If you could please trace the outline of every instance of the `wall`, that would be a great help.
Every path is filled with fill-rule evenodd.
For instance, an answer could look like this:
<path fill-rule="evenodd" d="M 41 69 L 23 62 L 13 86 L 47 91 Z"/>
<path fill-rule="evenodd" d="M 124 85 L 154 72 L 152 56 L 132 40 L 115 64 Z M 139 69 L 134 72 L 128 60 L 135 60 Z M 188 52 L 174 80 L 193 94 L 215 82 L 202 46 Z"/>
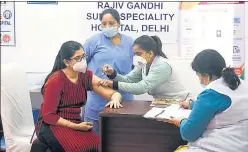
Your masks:
<path fill-rule="evenodd" d="M 248 86 L 248 28 L 246 28 L 245 31 L 245 42 L 246 40 L 245 45 L 245 52 L 246 62 L 245 71 L 246 69 L 245 75 L 246 79 L 245 82 Z M 248 27 L 248 2 L 245 2 L 245 27 Z"/>
<path fill-rule="evenodd" d="M 49 54 L 44 54 L 40 46 L 45 49 L 54 50 L 59 50 L 58 46 L 68 39 L 72 39 L 83 43 L 88 35 L 83 35 L 76 36 L 71 33 L 75 32 L 82 33 L 81 29 L 85 27 L 84 26 L 82 21 L 83 17 L 81 18 L 77 16 L 71 17 L 74 14 L 80 14 L 82 11 L 79 6 L 72 3 L 59 3 L 60 7 L 59 8 L 55 5 L 48 5 L 44 6 L 40 5 L 26 5 L 26 2 L 16 2 L 16 47 L 1 47 L 1 63 L 6 63 L 14 61 L 17 61 L 25 66 L 32 64 L 33 61 L 39 60 L 40 65 L 45 64 L 43 63 L 52 65 L 57 52 L 53 51 Z M 33 67 L 34 71 L 39 71 L 32 74 L 32 70 L 27 70 L 28 72 L 30 89 L 35 89 L 35 84 L 42 84 L 43 80 L 47 73 L 51 69 L 46 69 L 41 66 L 34 65 Z M 171 58 L 178 56 L 178 43 L 172 44 L 163 44 L 163 48 L 166 54 Z M 54 40 L 50 34 L 52 33 L 51 29 L 61 27 L 56 27 L 50 22 L 56 18 L 57 23 L 58 21 L 62 27 L 67 27 L 64 31 L 64 33 L 55 33 L 61 36 Z M 181 68 L 181 73 L 188 73 L 190 70 L 189 66 L 190 60 L 181 59 L 182 63 L 185 63 L 186 69 Z M 142 95 L 140 96 L 136 96 L 136 99 L 151 99 L 150 95 Z M 187 84 L 187 79 L 182 76 L 182 78 L 186 80 L 185 83 L 189 86 L 196 86 L 198 89 L 198 83 L 197 79 L 193 84 Z M 244 32 L 246 32 L 246 52 L 248 52 L 248 29 Z M 246 53 L 246 76 L 248 76 L 248 53 Z M 248 25 L 248 3 L 246 3 L 246 16 L 246 25 Z M 38 9 L 45 9 L 38 17 L 34 15 Z M 46 29 L 44 31 L 34 30 L 41 26 Z M 29 41 L 34 39 L 37 39 L 34 44 Z M 31 50 L 28 50 L 23 46 L 30 46 Z M 55 42 L 59 44 L 56 48 L 53 44 L 56 43 Z M 248 84 L 248 80 L 245 80 L 246 84 Z M 29 12 L 35 12 L 32 14 Z M 34 58 L 35 55 L 38 58 Z"/>
<path fill-rule="evenodd" d="M 6 63 L 14 61 L 18 61 L 25 67 L 28 74 L 29 79 L 29 83 L 30 89 L 35 89 L 40 86 L 43 82 L 44 78 L 51 69 L 55 58 L 59 49 L 60 45 L 64 42 L 68 40 L 74 40 L 78 41 L 82 43 L 91 35 L 85 34 L 83 29 L 86 28 L 84 22 L 85 16 L 80 14 L 85 14 L 86 10 L 82 9 L 83 2 L 67 3 L 69 2 L 61 2 L 57 5 L 37 5 L 27 4 L 27 2 L 15 2 L 16 16 L 16 47 L 1 47 L 1 63 Z M 173 54 L 177 54 L 178 50 L 177 47 L 177 43 L 172 44 L 164 45 L 164 48 L 169 55 Z M 56 24 L 53 23 L 56 18 Z M 51 52 L 49 53 L 43 53 L 45 52 Z"/>
<path fill-rule="evenodd" d="M 164 44 L 163 46 L 165 53 L 167 53 L 170 58 L 171 58 L 177 63 L 176 66 L 177 66 L 183 71 L 179 71 L 180 78 L 182 79 L 182 83 L 191 91 L 193 95 L 197 95 L 201 90 L 197 77 L 193 77 L 195 76 L 190 68 L 190 65 L 191 59 L 185 59 L 176 57 L 179 55 L 179 49 L 178 44 Z M 245 55 L 246 61 L 245 70 L 245 84 L 248 85 L 248 28 L 246 28 L 245 33 Z M 246 1 L 245 6 L 245 26 L 248 27 L 248 4 Z M 136 97 L 136 98 L 141 99 L 145 99 L 150 97 L 146 94 L 147 95 L 137 96 Z M 184 74 L 187 73 L 187 75 Z M 193 79 L 194 78 L 196 79 Z"/>
<path fill-rule="evenodd" d="M 49 72 L 51 69 L 55 58 L 58 52 L 60 45 L 64 42 L 70 40 L 74 40 L 78 41 L 82 43 L 85 41 L 82 29 L 84 28 L 83 21 L 83 16 L 74 14 L 82 14 L 82 10 L 78 4 L 79 3 L 59 3 L 59 5 L 37 5 L 27 4 L 27 2 L 15 2 L 16 14 L 16 39 L 17 43 L 15 48 L 11 47 L 4 47 L 2 50 L 3 55 L 1 58 L 3 62 L 7 62 L 15 60 L 16 58 L 20 59 L 25 66 L 28 72 Z M 53 23 L 56 18 L 56 24 Z M 31 67 L 30 64 L 34 64 Z"/>
<path fill-rule="evenodd" d="M 27 2 L 15 2 L 16 14 L 16 36 L 17 44 L 16 48 L 6 47 L 3 48 L 3 55 L 8 57 L 2 57 L 3 62 L 8 62 L 9 58 L 14 55 L 9 52 L 19 53 L 23 56 L 18 56 L 18 58 L 22 57 L 22 61 L 26 68 L 28 72 L 49 72 L 51 69 L 55 58 L 62 43 L 69 40 L 74 40 L 79 42 L 84 43 L 86 39 L 92 35 L 97 32 L 90 30 L 90 23 L 98 24 L 101 22 L 97 20 L 90 21 L 85 18 L 87 18 L 86 13 L 93 12 L 100 12 L 101 9 L 98 10 L 97 6 L 97 2 L 59 2 L 58 5 L 27 4 Z M 171 32 L 173 29 L 177 31 L 176 24 L 176 19 L 172 23 L 176 25 L 170 27 Z M 168 37 L 174 37 L 169 34 L 171 33 L 166 33 L 168 40 L 168 41 L 172 41 Z M 178 3 L 176 2 L 169 5 L 176 8 Z M 85 5 L 95 10 L 94 11 L 86 9 Z M 128 20 L 127 22 L 130 24 L 136 24 Z M 177 9 L 172 10 L 168 12 L 172 12 Z M 161 24 L 165 24 L 162 20 Z M 133 34 L 134 32 L 131 33 L 136 36 L 138 34 Z M 123 24 L 127 24 L 124 21 Z"/>

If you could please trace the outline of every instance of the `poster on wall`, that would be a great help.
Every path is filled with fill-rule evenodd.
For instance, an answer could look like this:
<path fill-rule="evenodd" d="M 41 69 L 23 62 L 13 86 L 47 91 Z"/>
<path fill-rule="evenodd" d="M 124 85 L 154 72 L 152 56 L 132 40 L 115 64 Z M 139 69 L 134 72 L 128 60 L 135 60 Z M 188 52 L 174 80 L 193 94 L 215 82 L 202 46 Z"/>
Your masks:
<path fill-rule="evenodd" d="M 180 2 L 180 23 L 179 32 L 180 38 L 179 42 L 180 54 L 181 57 L 191 57 L 193 58 L 196 54 L 205 49 L 214 49 L 218 51 L 226 60 L 227 66 L 231 66 L 235 68 L 236 73 L 244 80 L 245 66 L 245 7 L 244 2 Z"/>
<path fill-rule="evenodd" d="M 144 1 L 138 2 L 108 2 L 101 1 L 97 2 L 82 2 L 82 9 L 86 11 L 82 14 L 84 21 L 84 35 L 88 35 L 90 36 L 101 31 L 99 28 L 101 23 L 100 20 L 100 13 L 105 9 L 113 8 L 117 10 L 120 14 L 121 24 L 120 29 L 119 29 L 121 33 L 126 34 L 134 38 L 134 39 L 141 35 L 155 35 L 159 36 L 164 43 L 176 43 L 178 36 L 179 6 L 179 2 L 148 2 Z"/>
<path fill-rule="evenodd" d="M 1 46 L 15 46 L 16 44 L 15 27 L 15 3 L 13 2 L 1 1 L 1 17 L 0 15 L 1 23 Z"/>

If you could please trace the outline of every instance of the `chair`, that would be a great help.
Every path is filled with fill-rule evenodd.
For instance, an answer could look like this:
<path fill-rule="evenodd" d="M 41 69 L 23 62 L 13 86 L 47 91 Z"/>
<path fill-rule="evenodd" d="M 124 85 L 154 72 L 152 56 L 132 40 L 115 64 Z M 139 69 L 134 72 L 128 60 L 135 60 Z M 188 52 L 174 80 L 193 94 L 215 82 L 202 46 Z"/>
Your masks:
<path fill-rule="evenodd" d="M 51 152 L 50 148 L 49 147 L 49 146 L 37 139 L 35 140 L 34 140 L 31 147 L 31 151 L 29 152 Z M 36 125 L 37 120 L 40 110 L 38 109 L 33 109 L 34 124 L 35 123 Z"/>
<path fill-rule="evenodd" d="M 32 134 L 34 130 L 34 123 L 32 113 L 32 109 L 30 97 L 28 89 L 27 80 L 24 70 L 20 68 L 20 65 L 16 63 L 9 64 L 1 64 L 1 70 L 2 68 L 1 75 L 1 115 L 3 128 L 4 136 L 6 147 L 6 151 L 15 152 L 30 152 L 31 146 L 30 141 Z"/>

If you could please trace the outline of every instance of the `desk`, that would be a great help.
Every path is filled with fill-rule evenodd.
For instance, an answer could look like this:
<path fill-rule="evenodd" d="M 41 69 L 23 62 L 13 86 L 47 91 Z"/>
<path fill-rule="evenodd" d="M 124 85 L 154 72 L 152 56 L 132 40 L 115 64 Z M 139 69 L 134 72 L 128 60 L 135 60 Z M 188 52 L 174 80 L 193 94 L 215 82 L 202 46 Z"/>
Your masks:
<path fill-rule="evenodd" d="M 131 102 L 127 102 L 123 103 L 123 108 L 119 109 L 115 109 L 105 108 L 99 115 L 101 148 L 101 152 L 173 152 L 177 147 L 181 145 L 186 144 L 186 142 L 182 140 L 180 135 L 179 128 L 171 124 L 154 120 L 147 119 L 142 117 L 151 107 L 150 106 L 151 102 L 147 101 L 135 101 Z"/>

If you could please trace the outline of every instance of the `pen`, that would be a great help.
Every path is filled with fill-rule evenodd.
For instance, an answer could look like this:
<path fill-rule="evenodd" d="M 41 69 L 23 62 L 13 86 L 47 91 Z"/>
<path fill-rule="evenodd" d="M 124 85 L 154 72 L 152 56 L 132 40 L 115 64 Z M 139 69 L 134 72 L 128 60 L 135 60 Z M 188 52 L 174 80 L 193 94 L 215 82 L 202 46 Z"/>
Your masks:
<path fill-rule="evenodd" d="M 186 101 L 186 100 L 188 97 L 190 93 L 188 93 L 184 100 L 180 102 Z M 178 104 L 180 105 L 179 108 L 179 109 L 185 106 Z"/>
<path fill-rule="evenodd" d="M 185 101 L 188 97 L 190 93 L 189 92 L 183 101 Z"/>
<path fill-rule="evenodd" d="M 154 116 L 156 117 L 162 114 L 165 110 L 162 110 L 161 112 Z"/>

